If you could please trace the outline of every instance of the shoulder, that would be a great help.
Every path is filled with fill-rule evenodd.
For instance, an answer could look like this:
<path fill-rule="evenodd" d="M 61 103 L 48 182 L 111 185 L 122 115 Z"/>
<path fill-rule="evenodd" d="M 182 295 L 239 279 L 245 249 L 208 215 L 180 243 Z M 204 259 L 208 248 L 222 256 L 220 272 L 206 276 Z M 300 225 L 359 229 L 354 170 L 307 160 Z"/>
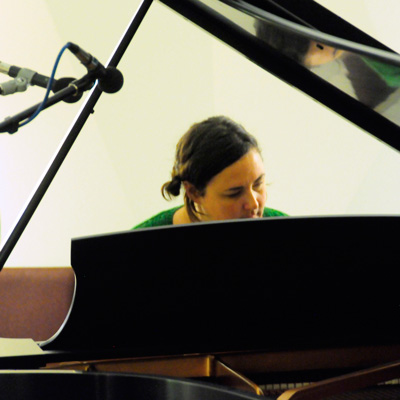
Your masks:
<path fill-rule="evenodd" d="M 265 207 L 263 213 L 263 217 L 275 217 L 284 216 L 288 216 L 286 213 L 270 208 Z"/>
<path fill-rule="evenodd" d="M 171 225 L 173 224 L 173 217 L 176 211 L 182 207 L 183 206 L 179 206 L 160 212 L 157 214 L 148 219 L 133 227 L 132 229 L 137 229 L 160 226 Z"/>

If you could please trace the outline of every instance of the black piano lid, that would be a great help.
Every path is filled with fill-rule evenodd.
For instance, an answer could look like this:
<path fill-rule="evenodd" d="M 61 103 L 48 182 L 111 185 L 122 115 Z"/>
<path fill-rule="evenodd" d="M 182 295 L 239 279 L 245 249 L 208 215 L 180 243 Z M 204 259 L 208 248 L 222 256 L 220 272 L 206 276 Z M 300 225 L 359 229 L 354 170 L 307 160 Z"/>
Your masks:
<path fill-rule="evenodd" d="M 395 239 L 385 233 L 399 231 L 400 217 L 376 217 L 274 218 L 259 220 L 228 221 L 153 228 L 73 239 L 72 244 L 72 263 L 78 282 L 75 300 L 70 316 L 60 334 L 41 346 L 46 350 L 108 351 L 136 356 L 165 355 L 253 350 L 285 350 L 360 345 L 398 344 L 400 336 L 400 294 L 396 277 L 397 271 L 398 247 Z"/>
<path fill-rule="evenodd" d="M 261 37 L 262 33 L 253 30 L 257 23 L 275 27 L 279 36 L 288 31 L 292 34 L 291 41 L 299 42 L 299 38 L 316 41 L 345 51 L 343 58 L 348 58 L 357 63 L 358 68 L 370 59 L 377 60 L 385 66 L 391 66 L 395 71 L 396 75 L 400 77 L 400 57 L 390 49 L 364 33 L 312 0 L 304 0 L 292 2 L 287 0 L 186 0 L 182 1 L 168 0 L 161 1 L 190 20 L 240 52 L 249 59 L 277 77 L 300 90 L 399 151 L 400 147 L 399 108 L 396 104 L 396 111 L 392 110 L 393 104 L 398 102 L 396 95 L 389 98 L 389 94 L 381 94 L 391 103 L 382 105 L 382 99 L 378 99 L 379 106 L 369 99 L 364 100 L 357 95 L 349 95 L 349 91 L 332 83 L 317 71 L 305 68 L 303 64 L 286 52 L 287 41 L 281 46 L 274 44 Z M 368 71 L 366 77 L 368 84 L 361 90 L 380 92 L 384 89 L 374 86 Z"/>

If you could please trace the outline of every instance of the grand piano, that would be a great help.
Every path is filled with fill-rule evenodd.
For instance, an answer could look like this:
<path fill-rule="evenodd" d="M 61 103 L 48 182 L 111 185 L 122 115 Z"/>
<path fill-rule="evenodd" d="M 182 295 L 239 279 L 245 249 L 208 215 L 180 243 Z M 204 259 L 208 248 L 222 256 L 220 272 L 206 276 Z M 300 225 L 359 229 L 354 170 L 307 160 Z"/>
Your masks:
<path fill-rule="evenodd" d="M 2 369 L 69 370 L 103 373 L 127 372 L 194 378 L 252 391 L 259 395 L 276 395 L 269 389 L 279 387 L 279 395 L 293 383 L 316 382 L 400 359 L 400 298 L 396 276 L 398 247 L 394 233 L 400 228 L 398 215 L 352 215 L 347 216 L 303 216 L 256 220 L 227 221 L 126 231 L 73 238 L 71 242 L 71 263 L 76 279 L 76 291 L 69 315 L 58 333 L 39 345 L 43 351 L 40 355 L 1 358 L 0 363 Z M 162 0 L 161 2 L 230 46 L 263 69 L 316 100 L 394 149 L 400 150 L 400 119 L 397 85 L 385 78 L 400 76 L 400 57 L 388 48 L 313 1 L 261 0 Z M 70 133 L 72 139 L 66 142 L 1 252 L 2 268 L 91 111 L 102 93 L 96 87 Z M 332 81 L 326 68 L 315 68 L 300 47 L 303 42 L 333 49 L 347 67 L 344 78 Z M 144 1 L 109 65 L 117 67 L 152 3 Z M 164 261 L 173 243 L 179 243 L 179 256 L 171 262 Z"/>

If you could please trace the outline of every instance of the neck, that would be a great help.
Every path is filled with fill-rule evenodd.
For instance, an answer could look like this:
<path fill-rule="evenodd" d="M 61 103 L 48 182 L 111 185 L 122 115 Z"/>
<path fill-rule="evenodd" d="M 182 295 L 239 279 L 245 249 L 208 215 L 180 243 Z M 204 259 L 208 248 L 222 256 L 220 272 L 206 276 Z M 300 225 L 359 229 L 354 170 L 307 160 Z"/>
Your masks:
<path fill-rule="evenodd" d="M 173 223 L 174 225 L 181 224 L 185 224 L 190 223 L 192 222 L 189 217 L 187 210 L 185 206 L 182 207 L 176 211 L 173 217 Z"/>

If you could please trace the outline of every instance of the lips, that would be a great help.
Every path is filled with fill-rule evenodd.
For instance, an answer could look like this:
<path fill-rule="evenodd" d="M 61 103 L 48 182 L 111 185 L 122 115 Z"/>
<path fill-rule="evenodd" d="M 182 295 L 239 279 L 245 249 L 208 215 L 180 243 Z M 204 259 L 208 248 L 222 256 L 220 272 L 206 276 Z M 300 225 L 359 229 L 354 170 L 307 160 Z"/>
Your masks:
<path fill-rule="evenodd" d="M 261 216 L 257 213 L 253 213 L 255 214 L 250 214 L 243 217 L 241 218 L 247 218 L 251 219 L 258 218 Z"/>

